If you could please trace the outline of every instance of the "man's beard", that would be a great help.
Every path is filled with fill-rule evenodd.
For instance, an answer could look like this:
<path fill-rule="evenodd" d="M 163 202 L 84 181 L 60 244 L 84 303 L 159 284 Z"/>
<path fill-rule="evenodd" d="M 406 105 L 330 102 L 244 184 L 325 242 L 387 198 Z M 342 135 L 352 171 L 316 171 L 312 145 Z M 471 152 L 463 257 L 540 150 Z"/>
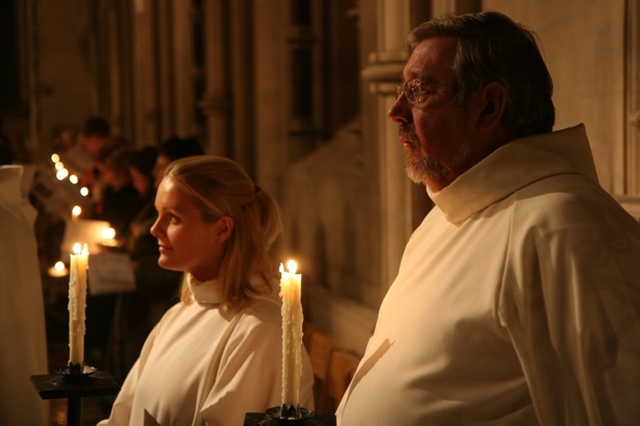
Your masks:
<path fill-rule="evenodd" d="M 438 162 L 432 161 L 428 158 L 422 152 L 420 156 L 414 156 L 410 153 L 407 153 L 406 160 L 406 173 L 410 180 L 417 184 L 426 184 L 427 180 L 443 181 L 445 174 L 445 168 Z"/>
<path fill-rule="evenodd" d="M 453 158 L 446 161 L 431 158 L 423 149 L 414 133 L 410 131 L 407 127 L 401 125 L 400 134 L 410 139 L 413 149 L 406 152 L 406 169 L 407 175 L 414 183 L 426 185 L 427 181 L 446 183 L 451 176 L 456 176 L 460 167 L 467 156 L 469 149 L 469 143 L 465 140 L 459 147 Z"/>

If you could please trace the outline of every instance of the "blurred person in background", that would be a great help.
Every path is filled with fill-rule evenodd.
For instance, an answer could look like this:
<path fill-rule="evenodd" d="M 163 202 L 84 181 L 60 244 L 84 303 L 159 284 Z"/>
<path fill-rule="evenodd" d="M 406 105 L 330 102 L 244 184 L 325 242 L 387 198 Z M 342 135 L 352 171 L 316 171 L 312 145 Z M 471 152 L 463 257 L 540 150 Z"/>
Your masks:
<path fill-rule="evenodd" d="M 196 155 L 203 155 L 204 151 L 201 145 L 195 137 L 181 138 L 177 136 L 172 136 L 166 140 L 161 144 L 154 169 L 155 185 L 157 188 L 164 175 L 164 172 L 169 163 L 178 159 Z"/>
<path fill-rule="evenodd" d="M 157 148 L 148 146 L 133 153 L 129 166 L 132 183 L 142 199 L 142 206 L 130 224 L 125 247 L 133 268 L 136 286 L 135 291 L 121 294 L 118 298 L 114 323 L 114 334 L 117 338 L 116 349 L 114 356 L 112 373 L 119 380 L 123 380 L 139 355 L 143 344 L 151 330 L 170 306 L 176 302 L 182 273 L 161 268 L 158 264 L 159 251 L 157 239 L 149 232 L 158 215 L 154 206 L 156 192 L 153 173 L 157 155 Z"/>
<path fill-rule="evenodd" d="M 87 214 L 87 218 L 107 221 L 116 232 L 116 240 L 119 244 L 126 240 L 130 224 L 142 205 L 142 199 L 133 186 L 129 172 L 129 167 L 132 155 L 130 144 L 127 140 L 121 137 L 111 137 L 97 155 L 96 164 L 99 179 L 94 187 L 101 187 L 92 216 Z M 86 340 L 87 356 L 90 362 L 97 367 L 104 369 L 109 361 L 105 356 L 110 343 L 111 333 L 118 295 L 117 293 L 99 294 L 88 293 L 87 297 Z"/>
<path fill-rule="evenodd" d="M 99 171 L 99 178 L 101 189 L 94 208 L 93 219 L 108 221 L 116 231 L 116 238 L 123 241 L 126 239 L 130 224 L 144 202 L 143 198 L 134 187 L 129 169 L 133 152 L 128 141 L 123 138 L 112 138 L 112 142 L 105 146 L 99 155 L 97 162 L 97 167 Z"/>
<path fill-rule="evenodd" d="M 84 121 L 80 132 L 75 139 L 75 141 L 68 149 L 61 153 L 62 160 L 69 170 L 78 175 L 79 179 L 79 185 L 91 188 L 97 179 L 96 161 L 100 153 L 108 142 L 112 134 L 110 124 L 105 118 L 98 116 L 91 116 Z"/>

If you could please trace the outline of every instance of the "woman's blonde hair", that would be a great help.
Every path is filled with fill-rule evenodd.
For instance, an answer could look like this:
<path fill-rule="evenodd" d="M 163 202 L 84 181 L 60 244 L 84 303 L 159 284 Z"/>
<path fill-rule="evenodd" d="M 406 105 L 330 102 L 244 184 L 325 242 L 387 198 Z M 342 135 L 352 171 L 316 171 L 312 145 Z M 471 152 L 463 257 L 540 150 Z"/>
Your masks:
<path fill-rule="evenodd" d="M 226 250 L 220 267 L 218 279 L 221 284 L 226 308 L 231 309 L 240 308 L 261 292 L 251 284 L 250 280 L 257 275 L 270 287 L 277 271 L 270 255 L 271 246 L 282 231 L 283 223 L 281 210 L 276 201 L 266 192 L 257 187 L 245 171 L 235 162 L 227 158 L 209 155 L 199 155 L 176 160 L 168 165 L 164 176 L 171 179 L 189 195 L 201 212 L 204 221 L 211 223 L 224 216 L 231 217 L 234 225 L 232 233 L 227 242 Z M 183 279 L 181 294 L 181 301 L 187 304 L 191 303 L 191 292 Z"/>

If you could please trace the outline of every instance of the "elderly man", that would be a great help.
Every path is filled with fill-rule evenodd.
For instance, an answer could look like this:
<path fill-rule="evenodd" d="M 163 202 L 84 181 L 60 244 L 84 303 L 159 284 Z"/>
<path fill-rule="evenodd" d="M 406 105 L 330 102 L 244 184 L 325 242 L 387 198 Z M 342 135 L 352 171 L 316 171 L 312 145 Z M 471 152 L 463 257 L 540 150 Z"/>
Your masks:
<path fill-rule="evenodd" d="M 582 425 L 639 424 L 640 408 L 640 226 L 599 185 L 584 126 L 553 132 L 552 81 L 531 32 L 499 13 L 487 12 L 435 20 L 419 25 L 408 37 L 409 58 L 389 118 L 399 124 L 399 137 L 406 153 L 408 174 L 413 181 L 424 184 L 435 205 L 408 242 L 398 274 L 380 308 L 378 322 L 361 363 L 337 413 L 340 426 L 379 425 Z"/>

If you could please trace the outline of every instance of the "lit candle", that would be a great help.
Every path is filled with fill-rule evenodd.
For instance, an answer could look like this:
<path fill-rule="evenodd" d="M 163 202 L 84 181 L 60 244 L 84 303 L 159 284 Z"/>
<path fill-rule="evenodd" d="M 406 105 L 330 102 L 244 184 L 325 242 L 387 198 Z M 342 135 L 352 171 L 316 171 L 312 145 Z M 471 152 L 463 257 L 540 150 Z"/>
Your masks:
<path fill-rule="evenodd" d="M 72 212 L 71 213 L 74 220 L 78 218 L 82 212 L 82 208 L 80 206 L 76 205 L 72 208 Z"/>
<path fill-rule="evenodd" d="M 68 271 L 62 261 L 57 261 L 54 265 L 48 269 L 48 275 L 52 277 L 56 277 L 57 278 L 66 276 L 68 273 Z"/>
<path fill-rule="evenodd" d="M 69 174 L 69 172 L 66 168 L 62 168 L 56 172 L 56 178 L 61 181 L 65 179 L 66 179 Z M 62 164 L 60 163 L 55 163 L 58 164 Z"/>
<path fill-rule="evenodd" d="M 69 367 L 71 373 L 82 373 L 84 361 L 85 310 L 86 306 L 87 282 L 88 250 L 86 243 L 81 250 L 80 242 L 73 245 L 74 254 L 70 254 L 69 305 L 68 303 L 69 317 L 69 346 L 70 350 Z"/>
<path fill-rule="evenodd" d="M 110 227 L 106 227 L 102 229 L 102 243 L 107 246 L 116 246 L 116 243 L 115 238 L 116 232 L 114 228 Z"/>
<path fill-rule="evenodd" d="M 302 333 L 303 315 L 301 301 L 301 274 L 296 274 L 297 265 L 295 261 L 291 260 L 287 263 L 287 272 L 281 263 L 280 268 L 281 277 L 280 284 L 280 295 L 282 299 L 282 357 L 282 417 L 299 417 L 299 394 L 302 365 Z"/>

